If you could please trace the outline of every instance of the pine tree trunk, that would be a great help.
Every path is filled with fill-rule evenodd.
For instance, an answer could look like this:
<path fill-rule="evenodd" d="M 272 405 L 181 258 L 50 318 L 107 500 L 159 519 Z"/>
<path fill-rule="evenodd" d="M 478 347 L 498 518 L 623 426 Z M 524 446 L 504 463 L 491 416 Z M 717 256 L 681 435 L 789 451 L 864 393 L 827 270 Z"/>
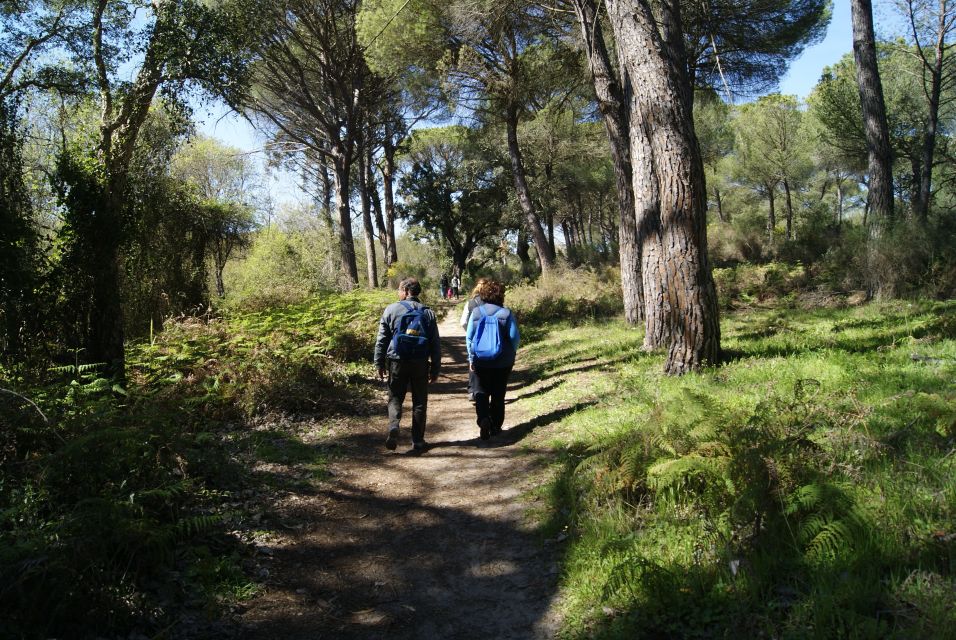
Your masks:
<path fill-rule="evenodd" d="M 923 136 L 921 152 L 922 175 L 920 180 L 918 196 L 915 202 L 914 210 L 915 218 L 925 225 L 927 220 L 930 200 L 932 193 L 932 176 L 938 125 L 942 78 L 943 68 L 942 68 L 944 52 L 941 41 L 937 45 L 935 66 L 931 75 L 932 83 L 930 90 L 926 128 Z"/>
<path fill-rule="evenodd" d="M 519 203 L 524 216 L 527 229 L 531 234 L 538 255 L 539 265 L 544 276 L 554 269 L 555 258 L 534 206 L 527 183 L 524 168 L 517 137 L 517 127 L 518 123 L 517 108 L 513 105 L 509 105 L 506 114 L 506 123 L 508 147 L 514 181 Z"/>
<path fill-rule="evenodd" d="M 374 174 L 374 161 L 370 147 L 367 154 L 366 178 L 366 182 L 372 206 L 372 211 L 380 244 L 383 250 L 383 257 L 386 272 L 390 265 L 389 260 L 389 255 L 388 236 L 384 219 L 381 199 L 378 190 Z"/>
<path fill-rule="evenodd" d="M 788 180 L 784 180 L 783 183 L 785 193 L 786 215 L 786 240 L 789 241 L 793 240 L 793 212 L 791 192 Z"/>
<path fill-rule="evenodd" d="M 649 190 L 644 181 L 656 182 L 657 208 L 659 215 L 662 291 L 670 341 L 665 373 L 679 375 L 719 361 L 720 339 L 716 294 L 706 250 L 706 187 L 702 162 L 693 127 L 690 88 L 686 78 L 679 10 L 676 0 L 667 0 L 662 4 L 663 32 L 659 32 L 652 10 L 647 1 L 607 0 L 609 16 L 632 83 L 637 114 L 632 110 L 631 126 L 632 156 L 636 202 L 640 212 L 642 196 Z M 645 137 L 650 144 L 640 163 L 633 153 Z M 643 127 L 644 136 L 634 135 L 636 123 Z M 645 276 L 645 297 L 650 296 Z"/>
<path fill-rule="evenodd" d="M 844 193 L 842 185 L 842 180 L 838 180 L 836 183 L 837 197 L 837 216 L 836 223 L 838 227 L 842 226 L 844 205 Z"/>
<path fill-rule="evenodd" d="M 864 120 L 869 162 L 868 167 L 869 180 L 868 199 L 870 211 L 870 232 L 872 237 L 879 237 L 882 227 L 893 222 L 894 210 L 892 167 L 892 157 L 884 98 L 877 60 L 871 0 L 851 0 L 854 57 L 857 70 L 857 80 Z"/>
<path fill-rule="evenodd" d="M 327 228 L 330 239 L 334 239 L 335 235 L 335 224 L 332 215 L 333 178 L 330 174 L 328 165 L 323 160 L 320 164 L 318 172 L 322 190 L 322 200 L 320 210 L 321 217 Z"/>
<path fill-rule="evenodd" d="M 338 214 L 338 230 L 340 254 L 340 259 L 344 289 L 350 290 L 356 287 L 359 282 L 351 223 L 351 213 L 349 203 L 349 186 L 350 162 L 346 154 L 339 150 L 333 156 L 333 177 L 336 195 L 336 203 Z"/>
<path fill-rule="evenodd" d="M 720 190 L 715 186 L 713 190 L 719 220 L 723 223 L 729 222 L 729 214 L 725 213 L 722 206 L 722 198 Z"/>
<path fill-rule="evenodd" d="M 363 142 L 360 146 L 357 161 L 357 167 L 359 178 L 359 187 L 364 235 L 364 244 L 366 252 L 368 287 L 375 288 L 378 284 L 378 277 L 376 248 L 371 210 L 371 202 L 369 193 L 368 170 Z"/>
<path fill-rule="evenodd" d="M 767 227 L 769 241 L 772 246 L 774 244 L 774 240 L 776 224 L 775 201 L 775 185 L 769 185 L 766 187 L 769 207 Z"/>
<path fill-rule="evenodd" d="M 398 261 L 398 257 L 395 234 L 394 176 L 395 164 L 394 160 L 396 149 L 390 138 L 386 136 L 384 147 L 383 162 L 381 169 L 383 181 L 384 207 L 387 251 L 386 266 L 389 267 Z"/>

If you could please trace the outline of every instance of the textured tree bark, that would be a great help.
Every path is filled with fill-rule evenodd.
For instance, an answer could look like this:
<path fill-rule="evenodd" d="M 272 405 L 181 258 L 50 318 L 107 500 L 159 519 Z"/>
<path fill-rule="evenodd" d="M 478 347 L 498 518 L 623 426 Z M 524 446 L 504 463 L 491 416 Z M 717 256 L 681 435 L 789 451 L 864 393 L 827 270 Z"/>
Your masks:
<path fill-rule="evenodd" d="M 662 236 L 659 186 L 653 164 L 653 153 L 641 118 L 642 112 L 637 103 L 632 101 L 632 116 L 630 132 L 633 190 L 635 198 L 635 216 L 641 261 L 642 289 L 644 304 L 645 335 L 643 345 L 643 350 L 655 350 L 666 346 L 670 343 L 671 329 L 670 317 L 671 311 L 666 290 Z"/>
<path fill-rule="evenodd" d="M 659 291 L 669 334 L 669 350 L 664 372 L 679 375 L 719 361 L 720 339 L 716 294 L 706 251 L 706 187 L 702 162 L 693 127 L 689 84 L 686 77 L 679 9 L 676 0 L 666 0 L 660 3 L 662 20 L 658 21 L 647 0 L 607 0 L 607 7 L 616 39 L 633 86 L 631 129 L 631 142 L 635 199 L 638 210 L 639 234 L 658 225 L 661 242 Z M 648 209 L 642 219 L 642 194 L 652 194 L 656 186 L 657 206 L 651 198 L 643 202 Z M 650 300 L 652 293 L 647 287 L 649 278 L 645 276 L 645 297 Z M 635 135 L 636 124 L 643 129 L 644 135 Z M 644 138 L 648 141 L 645 153 L 640 152 Z M 655 222 L 654 208 L 660 213 Z"/>
<path fill-rule="evenodd" d="M 719 220 L 724 223 L 729 222 L 730 218 L 729 213 L 725 212 L 722 205 L 722 197 L 719 188 L 715 186 L 713 189 L 714 197 L 718 215 Z"/>
<path fill-rule="evenodd" d="M 854 57 L 856 65 L 858 86 L 863 114 L 868 151 L 869 186 L 867 199 L 870 211 L 870 236 L 878 237 L 883 226 L 892 223 L 894 216 L 894 204 L 892 180 L 892 157 L 883 91 L 877 61 L 871 0 L 851 0 Z"/>
<path fill-rule="evenodd" d="M 775 185 L 765 185 L 768 201 L 769 209 L 768 214 L 767 229 L 769 241 L 772 246 L 774 244 L 774 240 L 776 224 L 775 199 Z"/>
<path fill-rule="evenodd" d="M 375 225 L 378 234 L 379 242 L 383 250 L 383 258 L 386 272 L 390 265 L 389 256 L 388 236 L 385 223 L 380 195 L 377 186 L 374 173 L 374 160 L 371 147 L 369 147 L 366 156 L 366 184 L 371 202 Z M 380 285 L 377 281 L 376 286 Z"/>
<path fill-rule="evenodd" d="M 318 172 L 322 190 L 322 198 L 320 212 L 322 219 L 326 226 L 330 238 L 334 240 L 335 234 L 335 226 L 332 214 L 332 193 L 334 188 L 332 176 L 330 176 L 329 168 L 324 159 L 321 159 Z"/>
<path fill-rule="evenodd" d="M 514 182 L 520 206 L 524 215 L 525 223 L 534 243 L 543 275 L 547 275 L 554 269 L 555 257 L 534 206 L 527 183 L 517 135 L 518 116 L 517 109 L 514 105 L 509 105 L 507 109 L 506 118 L 507 140 Z"/>
<path fill-rule="evenodd" d="M 384 147 L 383 162 L 381 169 L 383 180 L 384 208 L 386 232 L 387 254 L 386 265 L 390 266 L 398 261 L 398 256 L 395 235 L 394 175 L 396 149 L 389 136 L 386 136 Z"/>
<path fill-rule="evenodd" d="M 371 202 L 369 193 L 368 172 L 364 147 L 364 140 L 359 144 L 359 152 L 357 156 L 357 166 L 364 235 L 364 244 L 366 253 L 368 288 L 377 288 L 378 276 L 375 236 L 371 212 Z"/>
<path fill-rule="evenodd" d="M 920 178 L 919 192 L 914 204 L 914 214 L 919 221 L 925 224 L 928 216 L 929 203 L 932 195 L 932 176 L 939 116 L 942 85 L 944 81 L 943 75 L 944 59 L 946 51 L 945 37 L 948 30 L 947 26 L 948 12 L 944 2 L 940 2 L 938 36 L 934 48 L 935 56 L 930 74 L 931 80 L 931 85 L 929 93 L 928 120 L 923 136 L 921 153 L 923 172 Z"/>
<path fill-rule="evenodd" d="M 791 190 L 788 180 L 784 180 L 783 183 L 785 193 L 786 215 L 786 229 L 785 236 L 787 241 L 793 240 L 793 211 Z"/>
<path fill-rule="evenodd" d="M 336 195 L 336 205 L 338 216 L 338 229 L 342 275 L 346 291 L 355 288 L 358 284 L 358 275 L 351 224 L 351 213 L 349 203 L 349 176 L 351 163 L 341 149 L 333 149 L 333 177 Z"/>

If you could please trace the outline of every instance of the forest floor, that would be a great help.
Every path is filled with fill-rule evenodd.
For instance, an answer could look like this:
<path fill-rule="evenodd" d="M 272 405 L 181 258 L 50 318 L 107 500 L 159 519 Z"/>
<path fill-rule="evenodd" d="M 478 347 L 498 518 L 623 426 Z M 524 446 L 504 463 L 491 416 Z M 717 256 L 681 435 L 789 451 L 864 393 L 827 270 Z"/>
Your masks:
<path fill-rule="evenodd" d="M 559 628 L 558 591 L 560 540 L 543 538 L 535 518 L 533 490 L 545 481 L 548 451 L 526 438 L 542 421 L 522 414 L 517 400 L 540 393 L 545 387 L 522 371 L 520 360 L 512 377 L 504 432 L 488 441 L 479 440 L 473 406 L 468 402 L 465 339 L 453 307 L 440 325 L 444 361 L 440 380 L 430 386 L 426 439 L 432 447 L 421 455 L 410 448 L 410 395 L 406 402 L 398 451 L 385 450 L 386 419 L 384 386 L 364 416 L 337 428 L 337 455 L 329 466 L 329 475 L 298 490 L 276 494 L 270 518 L 281 523 L 282 532 L 272 531 L 258 540 L 257 554 L 263 590 L 247 603 L 239 617 L 240 637 L 253 639 L 388 638 L 442 639 L 465 638 L 554 638 Z"/>

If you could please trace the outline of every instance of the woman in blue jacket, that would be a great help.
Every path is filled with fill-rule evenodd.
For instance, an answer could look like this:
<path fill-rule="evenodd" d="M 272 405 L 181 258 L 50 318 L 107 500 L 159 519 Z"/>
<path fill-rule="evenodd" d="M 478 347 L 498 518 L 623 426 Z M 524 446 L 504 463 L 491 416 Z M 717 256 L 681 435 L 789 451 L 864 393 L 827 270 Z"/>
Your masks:
<path fill-rule="evenodd" d="M 478 284 L 478 293 L 483 304 L 476 306 L 468 321 L 466 340 L 470 368 L 477 378 L 474 388 L 475 407 L 481 440 L 486 440 L 501 431 L 504 420 L 506 390 L 509 377 L 515 362 L 516 352 L 520 344 L 520 335 L 517 323 L 511 310 L 504 306 L 505 286 L 499 282 L 488 280 Z"/>

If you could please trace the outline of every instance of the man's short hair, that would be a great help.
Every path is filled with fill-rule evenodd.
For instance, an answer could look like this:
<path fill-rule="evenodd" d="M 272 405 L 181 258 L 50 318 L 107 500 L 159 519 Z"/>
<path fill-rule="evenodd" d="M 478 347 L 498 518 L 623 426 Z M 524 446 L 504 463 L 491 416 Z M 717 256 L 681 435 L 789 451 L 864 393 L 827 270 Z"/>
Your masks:
<path fill-rule="evenodd" d="M 419 296 L 422 290 L 420 283 L 415 277 L 409 277 L 402 280 L 399 285 L 399 289 L 406 292 L 412 296 Z"/>

